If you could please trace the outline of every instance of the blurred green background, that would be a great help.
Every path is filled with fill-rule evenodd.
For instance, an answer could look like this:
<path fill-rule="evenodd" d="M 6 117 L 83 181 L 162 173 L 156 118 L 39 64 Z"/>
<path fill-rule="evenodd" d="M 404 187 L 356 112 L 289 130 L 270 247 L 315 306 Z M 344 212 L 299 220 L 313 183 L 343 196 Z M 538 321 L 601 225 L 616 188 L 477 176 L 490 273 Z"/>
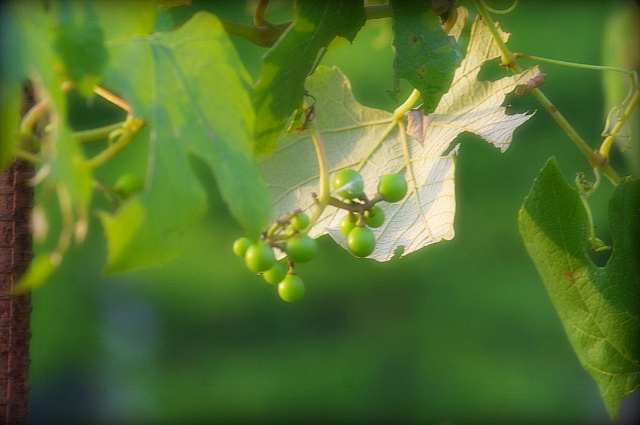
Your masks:
<path fill-rule="evenodd" d="M 298 268 L 308 290 L 300 303 L 288 304 L 279 299 L 274 287 L 248 272 L 242 261 L 233 255 L 230 244 L 243 232 L 230 218 L 219 197 L 212 174 L 198 163 L 193 164 L 210 193 L 210 210 L 199 226 L 186 236 L 188 250 L 177 260 L 158 268 L 103 278 L 106 250 L 99 223 L 94 216 L 87 244 L 73 250 L 51 281 L 33 293 L 30 409 L 32 423 L 268 423 L 272 422 L 486 424 L 606 424 L 610 422 L 594 381 L 581 367 L 568 342 L 543 285 L 525 251 L 517 229 L 517 212 L 537 173 L 553 154 L 569 181 L 581 170 L 591 176 L 586 160 L 530 95 L 522 99 L 511 96 L 507 100 L 517 112 L 538 110 L 534 117 L 517 130 L 511 148 L 503 154 L 474 135 L 462 134 L 457 169 L 456 238 L 386 263 L 356 259 L 326 237 L 319 239 L 320 253 L 315 260 Z M 509 46 L 514 51 L 564 60 L 597 64 L 603 62 L 602 45 L 607 19 L 624 2 L 606 1 L 580 2 L 522 1 L 512 14 L 495 17 L 512 36 Z M 322 63 L 339 66 L 350 79 L 357 99 L 368 106 L 391 110 L 397 105 L 387 92 L 393 89 L 393 54 L 389 19 L 369 21 L 352 45 L 343 40 L 333 43 Z M 600 72 L 540 64 L 548 79 L 543 89 L 559 109 L 593 147 L 597 146 L 605 115 Z M 193 1 L 193 6 L 171 9 L 176 24 L 184 21 L 199 9 L 206 9 L 226 19 L 250 23 L 253 3 Z M 99 100 L 90 105 L 88 116 L 77 116 L 87 105 L 79 98 L 72 102 L 77 129 L 115 120 Z M 605 206 L 612 187 L 605 180 L 591 202 L 600 238 L 610 242 Z M 254 80 L 259 75 L 261 48 L 233 39 Z M 265 17 L 275 23 L 292 18 L 290 2 L 272 1 Z M 622 424 L 638 417 L 637 398 L 623 403 Z M 485 79 L 508 75 L 493 62 L 481 74 Z M 630 167 L 619 154 L 612 159 L 620 174 L 628 174 Z M 508 1 L 491 3 L 497 7 L 509 7 Z M 594 259 L 603 265 L 606 253 Z"/>

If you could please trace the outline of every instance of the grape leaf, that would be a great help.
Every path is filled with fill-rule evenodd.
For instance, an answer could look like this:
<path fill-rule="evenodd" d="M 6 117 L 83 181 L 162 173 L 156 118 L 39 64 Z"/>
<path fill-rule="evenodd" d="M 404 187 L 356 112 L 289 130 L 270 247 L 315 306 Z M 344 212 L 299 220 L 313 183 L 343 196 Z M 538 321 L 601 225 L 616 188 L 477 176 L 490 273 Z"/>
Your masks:
<path fill-rule="evenodd" d="M 81 93 L 86 96 L 92 94 L 93 87 L 99 83 L 101 72 L 107 61 L 107 53 L 104 43 L 104 34 L 96 13 L 95 7 L 92 2 L 84 2 L 80 3 L 67 1 L 55 2 L 54 8 L 56 37 L 53 44 L 54 49 L 63 61 L 65 65 L 65 69 L 69 79 L 75 81 Z"/>
<path fill-rule="evenodd" d="M 42 135 L 43 141 L 40 153 L 40 173 L 49 177 L 50 186 L 62 185 L 68 193 L 73 210 L 81 217 L 86 217 L 88 208 L 92 198 L 92 187 L 90 171 L 83 163 L 83 154 L 80 146 L 72 137 L 72 133 L 67 120 L 67 104 L 66 97 L 60 87 L 70 72 L 63 66 L 65 62 L 61 56 L 56 40 L 60 40 L 63 31 L 59 22 L 58 3 L 48 10 L 36 2 L 10 2 L 5 11 L 9 33 L 6 47 L 12 60 L 12 64 L 8 66 L 8 74 L 3 76 L 3 85 L 7 85 L 14 97 L 28 78 L 34 81 L 37 100 L 48 98 L 49 131 Z M 7 124 L 12 135 L 14 139 L 9 141 L 15 146 L 15 138 L 18 134 L 19 123 L 15 114 Z M 66 5 L 76 14 L 82 6 L 76 3 Z M 50 37 L 44 37 L 43 32 L 51 31 Z"/>
<path fill-rule="evenodd" d="M 151 128 L 145 135 L 139 135 L 133 143 L 149 143 L 149 158 L 139 157 L 139 166 L 147 168 L 146 190 L 128 200 L 113 214 L 103 212 L 101 216 L 109 245 L 108 272 L 116 272 L 160 262 L 174 255 L 181 232 L 202 216 L 206 207 L 206 194 L 191 167 L 189 155 L 195 155 L 205 161 L 214 173 L 222 196 L 236 219 L 255 235 L 265 223 L 271 212 L 268 193 L 260 176 L 251 148 L 251 133 L 255 119 L 250 96 L 251 85 L 250 78 L 218 19 L 209 13 L 200 12 L 176 31 L 121 39 L 108 43 L 111 60 L 105 74 L 105 84 L 131 104 L 135 116 L 145 119 Z"/>
<path fill-rule="evenodd" d="M 101 29 L 104 34 L 104 39 L 112 42 L 119 39 L 135 36 L 147 36 L 152 30 L 158 14 L 165 11 L 158 10 L 157 2 L 153 0 L 138 0 L 125 2 L 117 1 L 94 1 L 97 16 L 101 24 Z"/>
<path fill-rule="evenodd" d="M 471 31 L 471 39 L 466 57 L 456 72 L 450 91 L 443 96 L 421 141 L 406 137 L 403 122 L 399 128 L 391 113 L 362 106 L 354 99 L 349 82 L 339 70 L 319 67 L 307 82 L 306 88 L 316 99 L 314 124 L 318 129 L 331 173 L 347 167 L 360 171 L 365 181 L 365 193 L 374 195 L 379 177 L 387 173 L 403 173 L 409 182 L 409 194 L 403 201 L 394 204 L 380 203 L 388 218 L 383 226 L 373 230 L 377 240 L 376 248 L 370 257 L 380 261 L 386 261 L 393 257 L 397 247 L 403 247 L 405 255 L 432 243 L 454 237 L 453 223 L 455 211 L 454 182 L 454 156 L 457 146 L 447 153 L 452 140 L 463 131 L 468 131 L 479 135 L 503 151 L 508 147 L 513 131 L 531 116 L 526 114 L 505 115 L 505 108 L 500 106 L 506 94 L 534 74 L 536 69 L 490 82 L 477 81 L 477 74 L 485 61 L 498 57 L 500 53 L 489 31 L 483 23 L 476 20 Z M 311 213 L 313 209 L 312 193 L 319 191 L 319 171 L 312 141 L 306 132 L 293 132 L 279 141 L 273 154 L 260 159 L 260 166 L 270 188 L 274 205 L 275 218 L 298 207 Z M 313 237 L 328 233 L 344 247 L 344 239 L 339 231 L 339 222 L 344 213 L 329 206 L 309 234 Z M 501 33 L 506 42 L 507 34 Z"/>
<path fill-rule="evenodd" d="M 73 137 L 67 118 L 67 99 L 61 88 L 61 83 L 71 75 L 67 67 L 74 66 L 63 57 L 68 47 L 63 40 L 68 29 L 62 24 L 60 11 L 63 9 L 75 16 L 84 16 L 82 3 L 56 3 L 47 7 L 39 2 L 7 2 L 2 9 L 2 58 L 11 57 L 2 64 L 2 108 L 8 107 L 10 112 L 3 112 L 2 150 L 3 161 L 14 155 L 20 140 L 20 108 L 23 101 L 22 86 L 30 79 L 34 88 L 36 101 L 46 101 L 47 131 L 35 130 L 41 142 L 41 149 L 37 154 L 39 162 L 37 172 L 38 180 L 45 178 L 44 190 L 37 192 L 36 204 L 41 206 L 52 192 L 57 195 L 58 203 L 66 223 L 64 235 L 60 235 L 59 246 L 67 246 L 73 235 L 78 242 L 83 240 L 86 233 L 88 209 L 92 199 L 93 189 L 90 170 L 86 165 L 81 147 Z M 15 290 L 28 290 L 42 283 L 50 273 L 61 261 L 60 255 L 40 252 Z M 87 46 L 77 39 L 75 45 L 80 50 L 85 51 Z M 92 78 L 99 78 L 100 66 L 92 71 Z M 75 76 L 83 79 L 88 75 L 80 71 Z M 89 26 L 95 28 L 95 20 L 91 17 Z"/>
<path fill-rule="evenodd" d="M 47 9 L 42 2 L 3 2 L 0 6 L 2 10 L 0 14 L 1 24 L 0 54 L 3 59 L 0 63 L 0 76 L 1 80 L 0 101 L 2 108 L 0 142 L 0 168 L 14 155 L 17 144 L 22 94 L 21 87 L 27 78 L 39 78 L 51 99 L 56 111 L 62 111 L 59 122 L 60 126 L 66 126 L 66 101 L 59 88 L 60 83 L 67 78 L 77 79 L 84 94 L 88 94 L 92 88 L 92 83 L 98 82 L 107 57 L 104 45 L 104 39 L 136 34 L 147 34 L 152 27 L 156 12 L 155 1 L 139 1 L 133 2 L 55 2 Z M 71 187 L 88 187 L 89 175 L 85 174 L 79 182 L 68 182 Z M 76 163 L 81 154 L 79 148 L 73 148 Z M 70 140 L 61 140 L 57 143 L 77 144 Z M 91 199 L 85 199 L 82 204 L 87 205 Z M 90 191 L 84 191 L 82 196 L 89 195 Z"/>
<path fill-rule="evenodd" d="M 317 59 L 320 50 L 325 47 L 337 36 L 342 36 L 352 41 L 355 36 L 366 20 L 362 0 L 297 0 L 295 4 L 295 16 L 294 21 L 272 48 L 265 54 L 263 67 L 259 78 L 254 87 L 254 101 L 256 113 L 256 124 L 255 147 L 256 152 L 267 153 L 272 151 L 276 140 L 292 112 L 301 104 L 304 93 L 304 83 Z"/>
<path fill-rule="evenodd" d="M 394 62 L 396 91 L 398 84 L 398 79 L 405 79 L 410 82 L 413 87 L 420 91 L 424 104 L 421 108 L 427 113 L 433 112 L 443 94 L 447 91 L 452 81 L 456 69 L 459 65 L 462 58 L 461 53 L 454 37 L 444 33 L 440 25 L 440 19 L 433 11 L 430 3 L 411 0 L 392 0 L 390 4 L 393 11 L 395 58 Z"/>
<path fill-rule="evenodd" d="M 519 216 L 520 231 L 530 256 L 538 269 L 572 346 L 585 370 L 595 379 L 607 409 L 612 419 L 616 420 L 622 399 L 640 388 L 640 265 L 640 181 L 627 177 L 619 184 L 609 202 L 610 223 L 613 242 L 611 257 L 604 267 L 599 268 L 587 256 L 588 233 L 589 225 L 587 215 L 576 189 L 566 184 L 552 157 L 540 173 L 522 207 Z"/>

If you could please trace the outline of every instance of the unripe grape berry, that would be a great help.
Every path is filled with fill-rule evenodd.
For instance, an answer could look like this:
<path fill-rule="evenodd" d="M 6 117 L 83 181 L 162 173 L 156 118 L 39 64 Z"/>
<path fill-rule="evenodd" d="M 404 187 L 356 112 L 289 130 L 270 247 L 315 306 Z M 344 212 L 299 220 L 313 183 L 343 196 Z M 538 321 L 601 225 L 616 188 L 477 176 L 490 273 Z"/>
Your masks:
<path fill-rule="evenodd" d="M 385 215 L 384 211 L 381 207 L 377 205 L 373 205 L 370 210 L 365 212 L 366 221 L 366 225 L 373 228 L 377 228 L 383 225 L 385 219 Z"/>
<path fill-rule="evenodd" d="M 236 239 L 233 244 L 233 252 L 239 257 L 243 258 L 252 242 L 249 238 L 245 237 L 241 237 L 241 238 Z"/>
<path fill-rule="evenodd" d="M 278 292 L 281 298 L 282 299 L 287 302 L 293 302 L 297 301 L 302 298 L 305 291 L 305 287 L 303 282 L 296 274 L 292 273 L 288 273 L 285 277 L 278 285 Z"/>
<path fill-rule="evenodd" d="M 315 255 L 318 249 L 316 241 L 310 237 L 304 234 L 298 234 L 289 238 L 286 243 L 285 250 L 290 260 L 296 263 L 302 263 L 310 261 Z"/>
<path fill-rule="evenodd" d="M 345 238 L 347 237 L 350 231 L 354 228 L 355 228 L 357 220 L 357 216 L 355 215 L 356 214 L 348 213 L 341 219 L 340 224 L 340 231 Z"/>
<path fill-rule="evenodd" d="M 281 282 L 285 277 L 287 275 L 288 267 L 286 264 L 280 261 L 276 261 L 271 268 L 263 272 L 263 277 L 265 281 L 271 284 L 277 284 Z"/>
<path fill-rule="evenodd" d="M 120 176 L 116 181 L 112 188 L 113 192 L 121 199 L 126 199 L 134 193 L 140 191 L 144 188 L 144 183 L 141 178 L 133 174 L 129 173 Z"/>
<path fill-rule="evenodd" d="M 297 214 L 291 219 L 291 223 L 294 228 L 298 230 L 302 230 L 306 228 L 309 224 L 309 219 L 308 215 L 302 212 L 301 212 Z"/>
<path fill-rule="evenodd" d="M 388 174 L 381 177 L 378 186 L 378 192 L 382 195 L 384 200 L 388 202 L 397 202 L 404 198 L 407 192 L 407 181 L 401 174 Z"/>
<path fill-rule="evenodd" d="M 347 240 L 347 247 L 352 254 L 357 257 L 365 257 L 371 254 L 375 248 L 376 241 L 372 231 L 367 227 L 356 226 L 348 235 Z"/>
<path fill-rule="evenodd" d="M 334 176 L 332 183 L 333 190 L 340 196 L 346 199 L 353 199 L 362 196 L 364 188 L 364 182 L 361 176 L 357 171 L 350 169 L 344 169 L 337 172 Z"/>
<path fill-rule="evenodd" d="M 275 261 L 275 256 L 271 247 L 266 242 L 259 240 L 249 246 L 245 254 L 245 261 L 248 268 L 255 273 L 260 273 L 272 267 Z"/>

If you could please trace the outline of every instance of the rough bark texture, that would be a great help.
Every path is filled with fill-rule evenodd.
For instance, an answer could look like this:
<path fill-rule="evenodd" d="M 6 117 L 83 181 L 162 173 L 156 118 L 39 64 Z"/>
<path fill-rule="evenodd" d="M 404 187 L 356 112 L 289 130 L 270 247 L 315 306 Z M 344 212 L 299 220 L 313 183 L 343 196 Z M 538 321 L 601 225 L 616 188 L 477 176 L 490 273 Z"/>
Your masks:
<path fill-rule="evenodd" d="M 32 258 L 32 240 L 29 223 L 33 199 L 33 189 L 29 184 L 29 180 L 33 175 L 33 166 L 22 161 L 13 161 L 6 170 L 0 171 L 0 424 L 23 424 L 27 422 L 28 412 L 27 404 L 29 385 L 28 369 L 30 361 L 29 352 L 29 340 L 31 336 L 29 320 L 31 310 L 30 295 L 12 296 L 12 290 L 28 267 Z"/>

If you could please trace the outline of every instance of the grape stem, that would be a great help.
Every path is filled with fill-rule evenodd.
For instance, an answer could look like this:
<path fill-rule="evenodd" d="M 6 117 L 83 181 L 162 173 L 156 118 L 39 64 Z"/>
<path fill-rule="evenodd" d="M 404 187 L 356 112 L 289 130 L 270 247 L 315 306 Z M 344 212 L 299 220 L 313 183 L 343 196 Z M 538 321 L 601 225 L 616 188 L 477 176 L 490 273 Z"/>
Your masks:
<path fill-rule="evenodd" d="M 564 66 L 585 69 L 617 72 L 625 74 L 629 77 L 630 83 L 630 88 L 629 93 L 626 98 L 618 108 L 623 111 L 612 131 L 606 132 L 609 124 L 609 117 L 607 120 L 605 131 L 601 136 L 607 136 L 603 141 L 598 151 L 601 156 L 605 158 L 609 158 L 610 149 L 615 139 L 626 122 L 626 121 L 637 105 L 640 99 L 640 93 L 637 72 L 616 67 L 575 63 L 546 58 L 526 54 L 514 53 L 516 58 L 530 59 L 542 62 Z"/>
<path fill-rule="evenodd" d="M 613 168 L 609 165 L 608 157 L 604 156 L 598 151 L 593 151 L 577 132 L 539 88 L 533 88 L 531 92 L 578 148 L 586 157 L 593 168 L 598 170 L 610 180 L 615 186 L 620 182 L 620 178 Z M 474 0 L 477 9 L 498 46 L 502 54 L 502 61 L 501 65 L 509 69 L 516 74 L 523 72 L 522 68 L 518 65 L 517 60 L 518 56 L 510 51 L 502 39 L 482 0 Z"/>
<path fill-rule="evenodd" d="M 361 213 L 371 209 L 372 206 L 379 202 L 383 200 L 382 195 L 376 194 L 375 198 L 369 199 L 363 196 L 362 202 L 354 202 L 348 203 L 333 197 L 330 198 L 328 204 L 337 208 L 343 209 L 348 211 Z"/>
<path fill-rule="evenodd" d="M 318 130 L 313 120 L 312 120 L 307 123 L 306 127 L 309 132 L 315 148 L 318 160 L 319 172 L 319 194 L 314 197 L 316 207 L 309 220 L 309 224 L 303 233 L 307 233 L 314 225 L 321 216 L 324 210 L 331 200 L 329 178 L 329 168 L 323 144 Z"/>
<path fill-rule="evenodd" d="M 420 92 L 415 88 L 404 103 L 394 110 L 393 119 L 396 123 L 402 119 L 405 113 L 409 111 L 415 103 L 416 103 L 420 96 Z"/>

